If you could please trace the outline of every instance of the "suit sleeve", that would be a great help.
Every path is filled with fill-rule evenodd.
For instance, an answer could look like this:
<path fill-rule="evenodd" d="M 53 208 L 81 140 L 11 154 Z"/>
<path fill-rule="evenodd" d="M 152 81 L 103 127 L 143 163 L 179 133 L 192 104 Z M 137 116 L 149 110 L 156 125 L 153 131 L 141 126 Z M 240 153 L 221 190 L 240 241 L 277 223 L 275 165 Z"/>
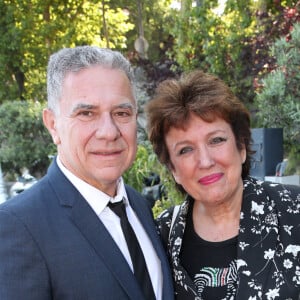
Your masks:
<path fill-rule="evenodd" d="M 43 259 L 38 247 L 30 233 L 24 224 L 15 216 L 3 210 L 0 210 L 0 300 L 7 300 L 19 299 L 26 300 L 42 300 L 52 299 L 51 294 L 50 287 L 46 265 Z"/>

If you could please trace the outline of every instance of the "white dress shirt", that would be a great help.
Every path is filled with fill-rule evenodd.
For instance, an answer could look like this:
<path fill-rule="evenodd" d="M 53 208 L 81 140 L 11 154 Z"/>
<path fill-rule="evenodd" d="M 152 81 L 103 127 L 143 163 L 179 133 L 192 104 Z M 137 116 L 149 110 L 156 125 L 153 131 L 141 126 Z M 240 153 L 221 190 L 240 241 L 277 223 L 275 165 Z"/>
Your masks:
<path fill-rule="evenodd" d="M 123 254 L 131 269 L 133 272 L 133 266 L 127 244 L 121 228 L 119 217 L 111 210 L 107 207 L 108 201 L 115 202 L 121 201 L 124 198 L 128 219 L 134 230 L 143 252 L 153 287 L 157 300 L 162 300 L 162 286 L 163 278 L 160 261 L 153 246 L 151 241 L 134 211 L 131 207 L 128 200 L 122 176 L 118 181 L 117 186 L 117 194 L 113 198 L 85 182 L 76 176 L 67 169 L 63 165 L 58 156 L 57 158 L 57 164 L 63 173 L 81 194 L 95 212 L 110 234 Z"/>

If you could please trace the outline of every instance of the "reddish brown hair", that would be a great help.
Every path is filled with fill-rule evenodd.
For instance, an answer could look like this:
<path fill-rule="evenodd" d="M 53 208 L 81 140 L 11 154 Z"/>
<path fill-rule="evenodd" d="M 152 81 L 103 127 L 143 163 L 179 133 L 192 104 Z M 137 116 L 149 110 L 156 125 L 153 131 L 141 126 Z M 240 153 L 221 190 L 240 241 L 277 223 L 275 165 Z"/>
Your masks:
<path fill-rule="evenodd" d="M 251 137 L 250 120 L 250 116 L 249 112 L 240 100 L 234 95 L 230 89 L 221 79 L 198 70 L 182 75 L 178 80 L 172 79 L 163 81 L 158 87 L 154 99 L 150 100 L 146 107 L 146 111 L 148 120 L 148 133 L 149 139 L 153 146 L 154 151 L 161 163 L 165 165 L 170 169 L 172 167 L 165 139 L 166 134 L 171 127 L 180 128 L 184 128 L 186 121 L 190 118 L 190 113 L 194 113 L 206 122 L 211 122 L 217 117 L 226 121 L 231 127 L 235 137 L 237 148 L 241 150 L 244 146 L 246 150 L 246 160 L 242 167 L 242 178 L 244 178 L 249 174 L 252 150 L 250 148 Z"/>

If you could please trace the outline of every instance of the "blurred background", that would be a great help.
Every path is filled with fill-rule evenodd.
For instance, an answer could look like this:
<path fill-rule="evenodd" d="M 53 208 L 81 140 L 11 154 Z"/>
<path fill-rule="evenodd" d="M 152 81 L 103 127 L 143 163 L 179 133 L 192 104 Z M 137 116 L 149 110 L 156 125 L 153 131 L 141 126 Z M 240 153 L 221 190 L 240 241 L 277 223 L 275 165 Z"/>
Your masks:
<path fill-rule="evenodd" d="M 137 80 L 139 112 L 139 148 L 136 161 L 132 167 L 125 175 L 125 180 L 150 198 L 151 193 L 154 213 L 179 200 L 173 183 L 155 157 L 149 144 L 145 130 L 146 123 L 143 113 L 143 105 L 150 100 L 158 83 L 166 78 L 175 77 L 186 71 L 198 68 L 221 77 L 252 112 L 252 129 L 260 129 L 253 146 L 259 150 L 253 165 L 253 175 L 257 177 L 273 176 L 278 177 L 300 175 L 300 29 L 300 1 L 258 0 L 183 0 L 179 1 L 163 0 L 101 0 L 0 0 L 0 166 L 0 203 L 33 184 L 44 174 L 55 153 L 51 140 L 42 123 L 41 112 L 46 103 L 46 66 L 50 54 L 61 48 L 87 44 L 116 49 L 123 53 L 133 64 Z M 280 129 L 278 135 L 269 134 L 267 129 Z M 284 172 L 275 171 L 284 165 Z M 268 156 L 274 159 L 266 162 Z"/>

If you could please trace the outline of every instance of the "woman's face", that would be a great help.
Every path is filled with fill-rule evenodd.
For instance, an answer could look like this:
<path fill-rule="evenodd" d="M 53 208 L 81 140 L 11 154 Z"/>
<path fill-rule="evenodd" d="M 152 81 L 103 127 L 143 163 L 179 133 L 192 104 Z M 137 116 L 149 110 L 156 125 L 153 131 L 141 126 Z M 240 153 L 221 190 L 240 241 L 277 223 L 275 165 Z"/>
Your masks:
<path fill-rule="evenodd" d="M 246 149 L 239 150 L 236 145 L 236 140 L 230 125 L 222 119 L 218 118 L 209 123 L 204 121 L 195 114 L 192 113 L 187 123 L 185 129 L 171 127 L 165 138 L 171 161 L 173 166 L 172 173 L 177 183 L 183 186 L 187 193 L 191 195 L 194 199 L 208 205 L 215 205 L 241 198 L 243 187 L 241 174 L 242 170 L 242 165 L 245 161 L 246 157 Z"/>

